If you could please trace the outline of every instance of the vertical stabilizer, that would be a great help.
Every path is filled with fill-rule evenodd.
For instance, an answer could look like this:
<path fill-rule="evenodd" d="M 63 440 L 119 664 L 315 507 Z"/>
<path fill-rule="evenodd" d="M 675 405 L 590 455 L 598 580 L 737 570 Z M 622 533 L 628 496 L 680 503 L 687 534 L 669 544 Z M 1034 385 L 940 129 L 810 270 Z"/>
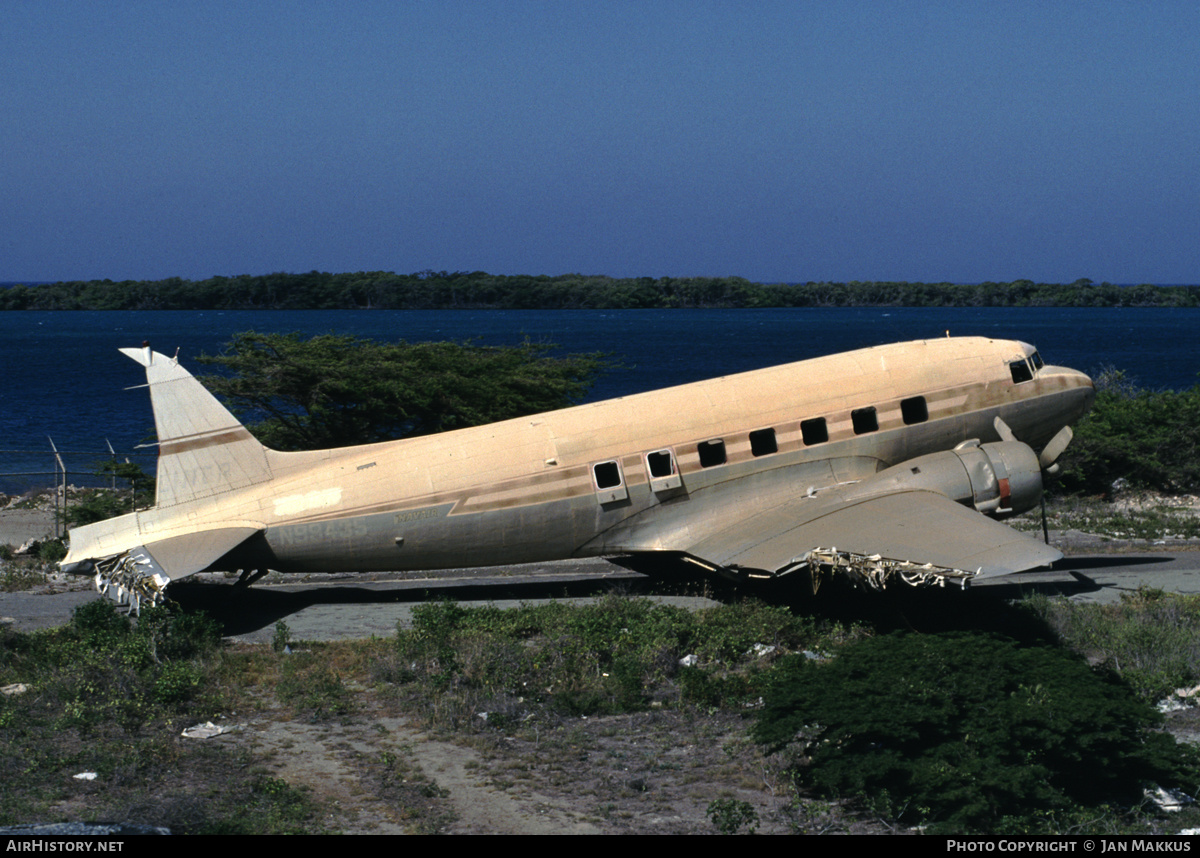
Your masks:
<path fill-rule="evenodd" d="M 269 480 L 271 475 L 265 449 L 208 390 L 175 360 L 147 348 L 120 349 L 122 353 L 145 366 L 155 420 L 159 446 L 156 505 L 160 507 L 211 496 Z"/>

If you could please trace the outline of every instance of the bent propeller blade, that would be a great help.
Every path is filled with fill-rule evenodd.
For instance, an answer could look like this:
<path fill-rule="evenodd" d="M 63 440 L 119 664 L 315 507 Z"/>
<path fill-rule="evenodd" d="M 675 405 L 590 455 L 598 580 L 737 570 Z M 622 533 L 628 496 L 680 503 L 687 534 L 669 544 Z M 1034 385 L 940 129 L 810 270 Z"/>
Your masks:
<path fill-rule="evenodd" d="M 1064 426 L 1048 443 L 1039 456 L 1039 463 L 1043 469 L 1050 469 L 1069 444 L 1073 438 L 1073 432 L 1070 426 Z"/>

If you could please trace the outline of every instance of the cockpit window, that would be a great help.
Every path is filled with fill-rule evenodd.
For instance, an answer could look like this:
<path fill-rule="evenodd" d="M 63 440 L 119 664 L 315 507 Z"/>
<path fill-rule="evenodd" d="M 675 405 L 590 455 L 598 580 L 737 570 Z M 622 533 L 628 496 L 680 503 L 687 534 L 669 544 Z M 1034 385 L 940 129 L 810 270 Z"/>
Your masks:
<path fill-rule="evenodd" d="M 1043 368 L 1044 364 L 1043 360 L 1040 356 L 1039 352 L 1035 350 L 1031 356 L 1030 359 L 1035 373 Z"/>
<path fill-rule="evenodd" d="M 1010 368 L 1014 385 L 1032 380 L 1033 374 L 1027 361 L 1023 359 L 1010 362 Z"/>

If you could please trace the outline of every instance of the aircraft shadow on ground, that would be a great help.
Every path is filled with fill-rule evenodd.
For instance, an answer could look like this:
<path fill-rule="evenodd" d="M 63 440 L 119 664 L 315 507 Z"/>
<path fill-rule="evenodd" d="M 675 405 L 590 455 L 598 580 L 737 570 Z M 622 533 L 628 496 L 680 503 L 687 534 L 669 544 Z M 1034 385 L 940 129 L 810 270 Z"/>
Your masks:
<path fill-rule="evenodd" d="M 1171 563 L 1174 558 L 1160 555 L 1141 555 L 1120 554 L 1116 555 L 1103 555 L 1080 557 L 1068 557 L 1055 563 L 1055 569 L 1063 571 L 1106 568 L 1117 566 L 1130 566 Z"/>
<path fill-rule="evenodd" d="M 441 600 L 476 601 L 571 599 L 599 596 L 616 591 L 636 595 L 647 595 L 654 591 L 654 582 L 642 576 L 630 575 L 614 578 L 577 580 L 563 579 L 514 582 L 497 579 L 466 584 L 423 581 L 363 584 L 313 585 L 302 588 L 235 588 L 229 584 L 179 583 L 172 588 L 171 597 L 187 611 L 200 610 L 221 623 L 227 636 L 245 635 L 267 628 L 309 607 L 320 606 L 357 605 L 362 607 L 421 603 Z"/>
<path fill-rule="evenodd" d="M 634 596 L 661 595 L 709 596 L 723 602 L 738 598 L 736 590 L 714 590 L 700 581 L 659 581 L 642 575 L 617 573 L 606 577 L 555 576 L 515 581 L 498 577 L 445 581 L 429 580 L 297 585 L 239 588 L 226 584 L 179 582 L 170 594 L 186 611 L 202 610 L 221 624 L 227 637 L 257 633 L 310 607 L 358 606 L 368 613 L 373 606 L 413 605 L 440 600 L 468 602 L 524 601 L 589 598 L 616 592 Z M 958 628 L 985 628 L 1009 625 L 1000 618 L 1010 613 L 1012 603 L 1034 594 L 1070 596 L 1099 591 L 1110 585 L 1099 583 L 1080 571 L 1123 565 L 1153 564 L 1167 562 L 1157 556 L 1086 557 L 1070 563 L 1072 580 L 1057 579 L 1040 581 L 1028 574 L 1008 584 L 997 581 L 962 592 L 958 588 L 892 589 L 884 593 L 864 592 L 845 584 L 824 585 L 815 596 L 796 586 L 746 594 L 789 607 L 801 613 L 844 622 L 868 622 L 879 628 L 909 628 L 929 631 Z"/>

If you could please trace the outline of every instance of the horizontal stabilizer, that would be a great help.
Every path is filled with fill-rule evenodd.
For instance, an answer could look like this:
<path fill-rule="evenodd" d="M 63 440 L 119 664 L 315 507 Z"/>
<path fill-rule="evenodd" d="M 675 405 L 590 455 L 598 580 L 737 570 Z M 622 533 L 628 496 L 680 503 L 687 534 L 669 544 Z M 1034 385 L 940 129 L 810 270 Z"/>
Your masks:
<path fill-rule="evenodd" d="M 169 538 L 143 545 L 131 550 L 130 554 L 137 564 L 152 574 L 159 574 L 171 580 L 176 580 L 207 569 L 235 548 L 260 531 L 258 527 L 246 526 L 202 531 Z"/>

